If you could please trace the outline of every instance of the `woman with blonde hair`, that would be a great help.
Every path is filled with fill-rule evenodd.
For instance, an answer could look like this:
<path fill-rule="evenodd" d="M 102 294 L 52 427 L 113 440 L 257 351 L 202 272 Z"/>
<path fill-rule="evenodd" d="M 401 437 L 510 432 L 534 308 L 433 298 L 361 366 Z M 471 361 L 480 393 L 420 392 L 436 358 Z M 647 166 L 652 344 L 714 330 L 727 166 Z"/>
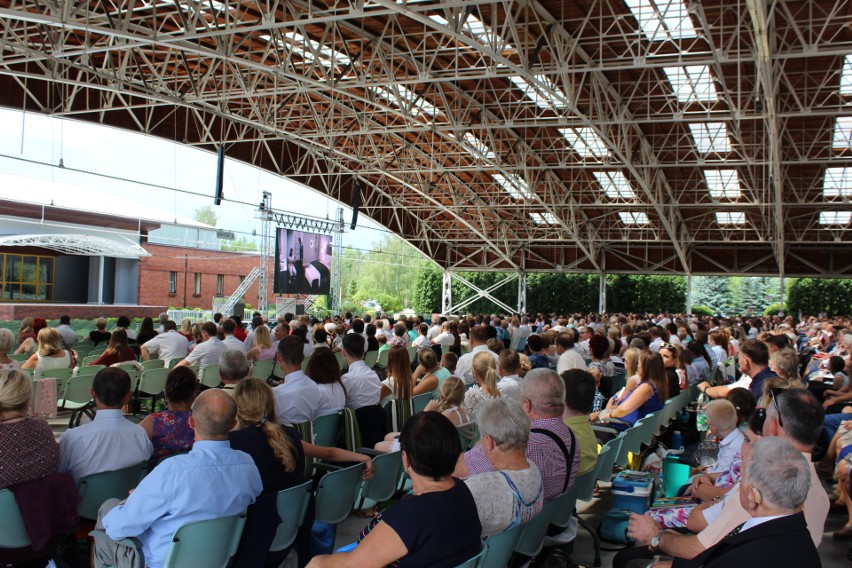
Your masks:
<path fill-rule="evenodd" d="M 254 330 L 253 343 L 253 347 L 249 349 L 246 355 L 247 360 L 253 363 L 260 360 L 272 360 L 276 358 L 277 349 L 273 347 L 271 335 L 268 326 L 262 325 Z"/>
<path fill-rule="evenodd" d="M 469 389 L 465 394 L 465 405 L 467 409 L 471 420 L 476 420 L 479 409 L 484 401 L 502 396 L 496 384 L 498 379 L 497 372 L 496 363 L 492 355 L 487 352 L 480 352 L 474 356 L 472 364 L 472 372 L 476 385 Z"/>
<path fill-rule="evenodd" d="M 458 377 L 454 376 L 450 376 L 441 383 L 439 398 L 430 401 L 425 407 L 425 411 L 439 411 L 451 421 L 456 426 L 463 424 L 469 421 L 469 417 L 464 407 L 465 391 L 464 382 Z"/>
<path fill-rule="evenodd" d="M 638 374 L 638 369 L 639 357 L 641 353 L 639 349 L 631 347 L 626 350 L 623 355 L 624 365 L 625 363 L 626 384 L 620 392 L 616 393 L 613 398 L 617 401 L 624 398 L 635 388 L 640 384 L 641 380 Z"/>
<path fill-rule="evenodd" d="M 36 335 L 33 329 L 33 321 L 34 321 L 32 317 L 24 317 L 21 321 L 17 338 L 17 343 L 19 344 L 23 343 L 26 339 L 30 338 L 34 340 L 36 339 Z"/>
<path fill-rule="evenodd" d="M 193 325 L 191 318 L 184 318 L 181 323 L 181 327 L 178 331 L 179 334 L 183 336 L 189 341 L 193 341 L 193 335 L 192 331 Z"/>
<path fill-rule="evenodd" d="M 40 379 L 42 372 L 54 369 L 73 367 L 71 353 L 63 348 L 60 334 L 55 328 L 45 327 L 38 332 L 38 349 L 21 367 L 27 369 L 34 369 L 34 379 Z"/>

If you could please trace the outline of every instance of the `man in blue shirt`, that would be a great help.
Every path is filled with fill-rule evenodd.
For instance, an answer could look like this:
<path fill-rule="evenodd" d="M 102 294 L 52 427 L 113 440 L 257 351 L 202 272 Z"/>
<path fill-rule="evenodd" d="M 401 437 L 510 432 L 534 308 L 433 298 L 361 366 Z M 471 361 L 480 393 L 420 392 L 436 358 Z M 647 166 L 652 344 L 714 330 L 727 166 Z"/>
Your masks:
<path fill-rule="evenodd" d="M 189 522 L 236 515 L 244 511 L 263 490 L 258 469 L 249 455 L 229 448 L 228 433 L 235 425 L 236 405 L 232 397 L 218 389 L 208 389 L 193 402 L 190 423 L 195 432 L 195 443 L 190 453 L 172 457 L 162 462 L 145 478 L 125 501 L 109 500 L 101 508 L 96 528 L 105 530 L 106 537 L 100 535 L 95 539 L 94 554 L 95 566 L 146 566 L 150 568 L 161 568 L 176 529 Z M 144 558 L 140 558 L 137 551 L 114 541 L 135 536 L 140 541 Z"/>

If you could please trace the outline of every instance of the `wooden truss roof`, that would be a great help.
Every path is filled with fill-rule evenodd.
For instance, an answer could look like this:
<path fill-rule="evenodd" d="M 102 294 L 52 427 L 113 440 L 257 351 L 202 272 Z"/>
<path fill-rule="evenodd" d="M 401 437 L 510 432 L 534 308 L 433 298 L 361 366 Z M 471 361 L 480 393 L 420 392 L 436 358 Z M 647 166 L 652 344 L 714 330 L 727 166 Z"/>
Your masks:
<path fill-rule="evenodd" d="M 227 155 L 295 179 L 351 206 L 356 182 L 362 187 L 361 212 L 400 235 L 442 266 L 453 269 L 695 274 L 851 275 L 852 152 L 852 17 L 848 0 L 564 0 L 471 1 L 451 0 L 261 1 L 219 0 L 0 0 L 0 105 L 116 126 L 212 150 L 224 143 Z"/>

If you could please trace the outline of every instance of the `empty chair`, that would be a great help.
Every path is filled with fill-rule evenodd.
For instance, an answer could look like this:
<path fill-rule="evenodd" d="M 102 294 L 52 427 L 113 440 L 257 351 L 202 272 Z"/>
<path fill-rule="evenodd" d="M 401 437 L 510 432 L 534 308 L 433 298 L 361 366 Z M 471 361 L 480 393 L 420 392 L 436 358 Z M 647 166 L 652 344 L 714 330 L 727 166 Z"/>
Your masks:
<path fill-rule="evenodd" d="M 275 365 L 275 360 L 259 360 L 254 363 L 250 377 L 266 380 L 272 374 L 273 368 Z"/>
<path fill-rule="evenodd" d="M 158 399 L 162 398 L 169 370 L 164 368 L 155 369 L 145 370 L 141 375 L 136 392 L 138 399 L 143 400 L 151 400 L 152 410 Z"/>
<path fill-rule="evenodd" d="M 270 549 L 273 552 L 284 550 L 292 544 L 304 519 L 310 499 L 312 481 L 306 481 L 305 483 L 280 491 L 277 497 L 277 509 L 281 521 Z"/>
<path fill-rule="evenodd" d="M 379 355 L 378 351 L 370 351 L 365 354 L 364 361 L 367 367 L 372 368 L 375 366 L 378 359 L 378 355 Z"/>
<path fill-rule="evenodd" d="M 7 488 L 0 491 L 0 548 L 22 548 L 30 545 L 30 540 L 28 535 L 18 506 L 14 496 Z"/>
<path fill-rule="evenodd" d="M 390 499 L 395 493 L 402 470 L 401 451 L 373 456 L 373 478 L 362 482 L 354 508 L 361 510 L 371 508 L 377 504 Z"/>
<path fill-rule="evenodd" d="M 313 443 L 320 446 L 335 447 L 338 440 L 341 420 L 341 411 L 317 417 L 313 422 Z"/>
<path fill-rule="evenodd" d="M 378 352 L 376 363 L 374 366 L 378 368 L 383 369 L 387 367 L 390 350 L 386 348 L 386 350 Z"/>
<path fill-rule="evenodd" d="M 107 500 L 113 498 L 123 499 L 127 497 L 130 490 L 135 488 L 146 473 L 147 464 L 143 462 L 140 464 L 119 470 L 104 472 L 85 477 L 80 480 L 79 491 L 82 499 L 78 507 L 78 513 L 81 517 L 89 519 L 96 519 L 99 507 Z"/>
<path fill-rule="evenodd" d="M 59 408 L 75 410 L 82 408 L 92 400 L 91 391 L 94 375 L 90 374 L 70 378 L 65 387 L 62 396 L 58 401 L 57 405 Z"/>
<path fill-rule="evenodd" d="M 432 392 L 428 392 L 417 395 L 412 398 L 413 412 L 416 413 L 424 411 L 425 408 L 429 402 L 434 396 Z"/>
<path fill-rule="evenodd" d="M 202 369 L 199 378 L 200 385 L 210 388 L 215 388 L 219 386 L 221 382 L 219 374 L 219 364 L 209 364 Z"/>
<path fill-rule="evenodd" d="M 342 469 L 330 472 L 321 478 L 316 493 L 316 505 L 315 520 L 334 525 L 340 524 L 350 513 L 360 482 L 364 464 L 359 463 Z"/>

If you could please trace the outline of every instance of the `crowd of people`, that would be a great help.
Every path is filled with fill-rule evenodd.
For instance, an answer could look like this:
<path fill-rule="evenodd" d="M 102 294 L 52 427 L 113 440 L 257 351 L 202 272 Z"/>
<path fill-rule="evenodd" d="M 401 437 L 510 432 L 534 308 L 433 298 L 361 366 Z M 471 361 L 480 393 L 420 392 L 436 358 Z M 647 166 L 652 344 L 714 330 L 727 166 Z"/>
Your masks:
<path fill-rule="evenodd" d="M 811 559 L 822 533 L 829 501 L 809 460 L 815 451 L 822 471 L 838 477 L 836 504 L 849 507 L 850 522 L 835 537 L 852 537 L 852 500 L 849 489 L 852 452 L 852 387 L 849 382 L 852 322 L 839 318 L 704 318 L 663 315 L 476 316 L 391 319 L 346 313 L 322 319 L 286 314 L 270 322 L 257 313 L 247 326 L 236 316 L 201 323 L 145 318 L 137 330 L 122 316 L 110 332 L 101 318 L 87 337 L 78 337 L 64 315 L 55 329 L 39 318 L 23 319 L 18 334 L 0 328 L 0 487 L 19 491 L 29 483 L 67 474 L 76 483 L 85 476 L 147 463 L 148 474 L 128 498 L 104 503 L 95 522 L 103 531 L 93 547 L 96 565 L 161 566 L 174 530 L 188 521 L 231 515 L 249 507 L 249 527 L 268 527 L 247 531 L 235 565 L 275 564 L 280 558 L 266 556 L 275 523 L 268 497 L 304 481 L 306 458 L 365 463 L 364 477 L 373 476 L 369 456 L 302 440 L 295 426 L 349 408 L 355 414 L 364 444 L 382 451 L 399 451 L 413 486 L 412 495 L 379 513 L 366 528 L 354 552 L 312 556 L 309 526 L 296 541 L 301 566 L 383 566 L 404 558 L 407 565 L 454 566 L 479 551 L 479 540 L 526 522 L 596 466 L 599 439 L 594 423 L 624 431 L 691 385 L 713 400 L 706 408 L 711 458 L 686 492 L 702 503 L 677 515 L 634 516 L 629 530 L 640 546 L 618 555 L 618 566 L 652 557 L 657 549 L 676 559 L 675 565 L 706 565 L 749 556 L 729 548 L 722 537 L 748 518 L 783 517 L 742 533 L 778 535 L 766 526 L 784 525 L 798 544 L 803 529 L 810 537 L 801 558 Z M 47 422 L 32 413 L 32 381 L 48 370 L 81 366 L 75 343 L 107 344 L 101 355 L 87 364 L 102 366 L 91 380 L 95 419 L 63 433 L 57 443 Z M 120 365 L 157 359 L 169 370 L 164 391 L 165 406 L 136 423 L 123 413 L 134 394 L 130 376 Z M 419 394 L 433 398 L 424 409 L 388 432 L 383 403 L 408 403 Z M 473 423 L 478 426 L 479 443 L 463 453 L 457 432 Z M 218 365 L 219 388 L 202 388 L 197 377 L 208 365 Z M 576 524 L 550 534 L 548 544 L 563 545 L 574 540 Z M 370 351 L 388 351 L 386 364 L 372 368 L 364 361 Z M 120 539 L 138 537 L 142 549 L 128 550 Z M 780 469 L 797 489 L 789 492 L 778 480 Z M 270 371 L 259 378 L 255 370 L 267 360 Z M 205 484 L 192 483 L 203 472 Z"/>

